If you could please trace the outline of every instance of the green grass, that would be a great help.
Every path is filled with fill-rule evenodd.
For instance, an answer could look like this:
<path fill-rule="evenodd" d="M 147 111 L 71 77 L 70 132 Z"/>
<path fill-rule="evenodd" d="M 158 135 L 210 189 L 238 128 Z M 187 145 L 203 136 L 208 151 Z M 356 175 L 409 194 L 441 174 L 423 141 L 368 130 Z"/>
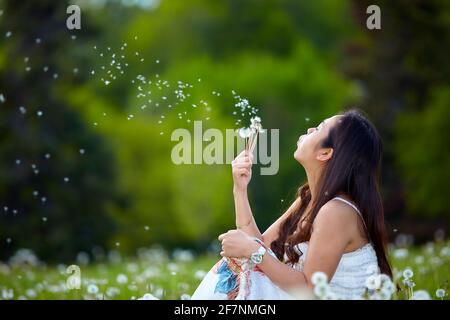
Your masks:
<path fill-rule="evenodd" d="M 130 299 L 139 298 L 148 292 L 160 299 L 181 299 L 183 295 L 191 295 L 200 282 L 205 273 L 221 258 L 218 254 L 206 254 L 195 257 L 190 251 L 178 251 L 174 258 L 162 249 L 148 249 L 137 257 L 124 259 L 114 255 L 102 262 L 97 262 L 84 265 L 80 264 L 81 276 L 81 284 L 80 289 L 68 290 L 66 284 L 69 275 L 66 271 L 67 265 L 55 265 L 47 266 L 41 263 L 33 263 L 32 256 L 26 252 L 16 256 L 16 262 L 12 261 L 8 264 L 0 263 L 0 299 Z M 436 299 L 436 289 L 444 289 L 447 294 L 444 299 L 449 299 L 448 290 L 450 274 L 450 241 L 445 242 L 431 243 L 425 246 L 400 249 L 393 246 L 390 250 L 391 262 L 394 269 L 396 283 L 401 287 L 401 291 L 394 297 L 398 299 L 408 299 L 411 295 L 411 289 L 407 289 L 402 280 L 402 273 L 404 269 L 409 268 L 413 271 L 414 291 L 421 290 L 426 290 L 432 299 Z"/>

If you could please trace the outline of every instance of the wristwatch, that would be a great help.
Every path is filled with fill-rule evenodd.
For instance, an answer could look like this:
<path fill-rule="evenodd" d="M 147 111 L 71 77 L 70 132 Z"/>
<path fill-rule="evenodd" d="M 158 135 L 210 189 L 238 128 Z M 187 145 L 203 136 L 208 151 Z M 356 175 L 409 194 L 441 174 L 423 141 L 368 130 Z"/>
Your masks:
<path fill-rule="evenodd" d="M 264 255 L 266 252 L 266 248 L 265 250 L 264 246 L 260 246 L 257 251 L 253 252 L 251 255 L 251 261 L 256 265 L 261 263 Z"/>

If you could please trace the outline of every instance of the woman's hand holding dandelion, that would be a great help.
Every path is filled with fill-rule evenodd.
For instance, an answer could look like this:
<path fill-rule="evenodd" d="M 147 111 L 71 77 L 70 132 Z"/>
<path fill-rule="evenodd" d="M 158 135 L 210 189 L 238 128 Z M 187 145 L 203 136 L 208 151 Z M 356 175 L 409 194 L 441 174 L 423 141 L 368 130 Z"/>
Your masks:
<path fill-rule="evenodd" d="M 235 189 L 241 190 L 245 190 L 251 178 L 251 170 L 253 159 L 253 152 L 257 142 L 258 134 L 263 131 L 261 124 L 261 119 L 256 116 L 251 119 L 251 124 L 249 128 L 242 128 L 238 130 L 238 133 L 241 138 L 245 139 L 245 148 L 232 162 L 232 169 L 233 173 L 234 185 Z"/>

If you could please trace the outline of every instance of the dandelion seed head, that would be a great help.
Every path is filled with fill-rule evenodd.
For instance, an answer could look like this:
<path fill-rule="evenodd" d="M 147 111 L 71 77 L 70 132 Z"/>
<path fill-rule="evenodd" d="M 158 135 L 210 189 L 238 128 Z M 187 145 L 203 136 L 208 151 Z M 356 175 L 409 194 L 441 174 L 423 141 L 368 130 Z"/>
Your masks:
<path fill-rule="evenodd" d="M 313 274 L 311 278 L 311 283 L 317 286 L 317 285 L 325 283 L 327 283 L 328 279 L 328 276 L 323 272 L 318 271 Z"/>
<path fill-rule="evenodd" d="M 430 295 L 427 291 L 423 290 L 418 290 L 413 293 L 412 300 L 431 300 L 431 296 Z"/>
<path fill-rule="evenodd" d="M 445 290 L 440 288 L 441 289 L 437 289 L 436 292 L 436 296 L 437 298 L 441 298 L 445 297 L 446 293 Z"/>
<path fill-rule="evenodd" d="M 412 270 L 409 268 L 408 268 L 404 270 L 403 273 L 403 277 L 404 279 L 408 279 L 412 278 L 414 274 Z"/>
<path fill-rule="evenodd" d="M 124 274 L 119 274 L 116 279 L 117 283 L 121 284 L 125 284 L 128 283 L 128 277 Z"/>

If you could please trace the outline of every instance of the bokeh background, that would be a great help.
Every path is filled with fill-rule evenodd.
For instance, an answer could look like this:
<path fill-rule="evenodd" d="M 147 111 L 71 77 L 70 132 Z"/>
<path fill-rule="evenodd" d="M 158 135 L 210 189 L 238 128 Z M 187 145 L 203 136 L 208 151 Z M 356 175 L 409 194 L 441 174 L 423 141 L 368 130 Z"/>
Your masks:
<path fill-rule="evenodd" d="M 314 1 L 272 0 L 147 0 L 11 1 L 1 0 L 0 8 L 0 260 L 6 260 L 20 248 L 30 248 L 41 259 L 51 262 L 72 261 L 81 251 L 89 256 L 114 249 L 124 254 L 134 254 L 138 248 L 158 244 L 169 250 L 187 248 L 200 252 L 210 248 L 219 234 L 235 227 L 230 165 L 174 165 L 171 161 L 171 130 L 183 127 L 192 129 L 193 120 L 203 120 L 204 128 L 237 128 L 232 89 L 258 107 L 264 128 L 280 128 L 280 170 L 275 176 L 254 175 L 249 192 L 255 217 L 262 232 L 288 207 L 306 174 L 292 157 L 298 136 L 310 126 L 348 107 L 360 107 L 376 125 L 384 141 L 382 191 L 390 240 L 417 244 L 446 237 L 450 218 L 448 183 L 450 179 L 450 59 L 450 2 L 443 0 L 375 1 L 381 8 L 381 30 L 368 30 L 366 9 L 373 1 L 318 0 Z M 66 8 L 71 3 L 81 7 L 81 30 L 68 30 Z M 152 80 L 152 92 L 143 101 L 138 77 Z M 181 102 L 174 93 L 180 82 L 187 96 Z M 206 101 L 208 108 L 200 107 Z"/>

